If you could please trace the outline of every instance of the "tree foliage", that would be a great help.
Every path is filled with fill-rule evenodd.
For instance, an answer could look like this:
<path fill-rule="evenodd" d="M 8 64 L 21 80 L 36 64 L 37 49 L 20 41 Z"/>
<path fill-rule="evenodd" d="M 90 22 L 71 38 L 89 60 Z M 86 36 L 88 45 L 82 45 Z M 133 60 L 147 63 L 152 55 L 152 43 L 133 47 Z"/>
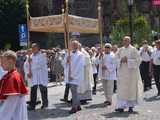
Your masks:
<path fill-rule="evenodd" d="M 10 48 L 15 50 L 19 48 L 19 43 L 18 26 L 20 24 L 25 23 L 26 13 L 26 0 L 0 0 L 0 49 L 5 48 L 5 46 L 10 46 L 12 47 Z"/>
<path fill-rule="evenodd" d="M 133 43 L 136 44 L 140 44 L 142 40 L 147 39 L 145 40 L 151 41 L 151 31 L 150 26 L 145 17 L 141 16 L 136 16 L 138 17 L 134 17 L 133 20 Z M 124 19 L 117 20 L 114 27 L 113 28 L 113 29 L 110 36 L 111 40 L 113 43 L 117 43 L 119 44 L 124 35 L 129 35 L 129 25 L 128 18 L 122 18 Z"/>

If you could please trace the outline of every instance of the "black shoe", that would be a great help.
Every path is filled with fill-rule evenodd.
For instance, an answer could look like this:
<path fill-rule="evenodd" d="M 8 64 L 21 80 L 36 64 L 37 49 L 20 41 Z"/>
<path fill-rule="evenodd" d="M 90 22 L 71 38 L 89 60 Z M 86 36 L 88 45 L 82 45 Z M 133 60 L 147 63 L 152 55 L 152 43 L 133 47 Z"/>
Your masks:
<path fill-rule="evenodd" d="M 160 92 L 158 92 L 157 96 L 160 96 Z"/>
<path fill-rule="evenodd" d="M 69 101 L 66 99 L 60 99 L 60 101 L 67 102 Z"/>
<path fill-rule="evenodd" d="M 81 111 L 82 110 L 80 106 L 78 106 L 77 109 L 77 111 Z"/>
<path fill-rule="evenodd" d="M 129 108 L 128 112 L 131 113 L 135 112 L 133 111 L 133 107 L 129 107 Z"/>
<path fill-rule="evenodd" d="M 92 93 L 94 95 L 96 95 L 96 90 L 93 90 Z"/>
<path fill-rule="evenodd" d="M 36 105 L 41 104 L 41 101 L 39 100 L 40 101 L 36 101 Z"/>
<path fill-rule="evenodd" d="M 117 112 L 121 112 L 120 113 L 124 112 L 124 109 L 120 108 L 114 110 Z"/>
<path fill-rule="evenodd" d="M 37 101 L 36 104 L 36 105 L 41 104 L 41 101 Z M 25 102 L 29 105 L 31 104 L 31 101 L 29 101 Z"/>
<path fill-rule="evenodd" d="M 35 110 L 35 107 L 29 105 L 28 107 L 27 105 L 27 110 L 30 111 Z"/>
<path fill-rule="evenodd" d="M 45 109 L 49 106 L 47 105 L 43 105 L 42 104 L 41 109 Z"/>
<path fill-rule="evenodd" d="M 86 105 L 87 103 L 87 101 L 86 100 L 82 100 L 79 102 L 83 105 Z"/>
<path fill-rule="evenodd" d="M 110 101 L 106 101 L 103 103 L 109 106 L 112 104 Z"/>
<path fill-rule="evenodd" d="M 27 101 L 26 104 L 31 104 L 31 102 L 29 101 Z"/>
<path fill-rule="evenodd" d="M 77 112 L 77 110 L 73 108 L 69 111 L 69 114 L 73 114 Z"/>

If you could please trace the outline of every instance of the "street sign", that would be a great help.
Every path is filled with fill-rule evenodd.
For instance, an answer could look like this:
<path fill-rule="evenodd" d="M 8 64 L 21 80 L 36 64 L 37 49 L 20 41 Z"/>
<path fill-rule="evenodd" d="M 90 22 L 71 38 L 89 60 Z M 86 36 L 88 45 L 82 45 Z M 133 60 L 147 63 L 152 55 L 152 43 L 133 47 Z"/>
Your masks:
<path fill-rule="evenodd" d="M 20 46 L 27 46 L 28 42 L 28 36 L 27 25 L 25 24 L 21 24 L 18 26 L 19 34 Z"/>
<path fill-rule="evenodd" d="M 156 6 L 160 6 L 160 0 L 152 0 L 152 4 Z"/>

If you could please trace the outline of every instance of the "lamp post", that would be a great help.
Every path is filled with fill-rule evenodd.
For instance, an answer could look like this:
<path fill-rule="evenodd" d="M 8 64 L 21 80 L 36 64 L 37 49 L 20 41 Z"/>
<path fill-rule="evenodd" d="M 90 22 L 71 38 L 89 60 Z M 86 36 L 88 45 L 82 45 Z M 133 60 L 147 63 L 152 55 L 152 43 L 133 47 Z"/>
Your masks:
<path fill-rule="evenodd" d="M 132 10 L 133 4 L 133 0 L 128 0 L 128 4 L 129 18 L 129 26 L 130 32 L 131 42 L 133 39 L 133 32 L 132 19 Z"/>

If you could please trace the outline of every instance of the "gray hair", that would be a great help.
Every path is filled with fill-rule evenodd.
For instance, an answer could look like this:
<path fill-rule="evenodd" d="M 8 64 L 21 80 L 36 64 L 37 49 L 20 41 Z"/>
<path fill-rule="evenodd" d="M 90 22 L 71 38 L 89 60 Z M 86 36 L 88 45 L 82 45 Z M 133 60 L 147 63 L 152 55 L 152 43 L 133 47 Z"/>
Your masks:
<path fill-rule="evenodd" d="M 2 57 L 6 57 L 10 59 L 12 59 L 16 61 L 17 57 L 16 52 L 15 52 L 11 50 L 7 50 L 7 51 L 3 53 Z"/>

